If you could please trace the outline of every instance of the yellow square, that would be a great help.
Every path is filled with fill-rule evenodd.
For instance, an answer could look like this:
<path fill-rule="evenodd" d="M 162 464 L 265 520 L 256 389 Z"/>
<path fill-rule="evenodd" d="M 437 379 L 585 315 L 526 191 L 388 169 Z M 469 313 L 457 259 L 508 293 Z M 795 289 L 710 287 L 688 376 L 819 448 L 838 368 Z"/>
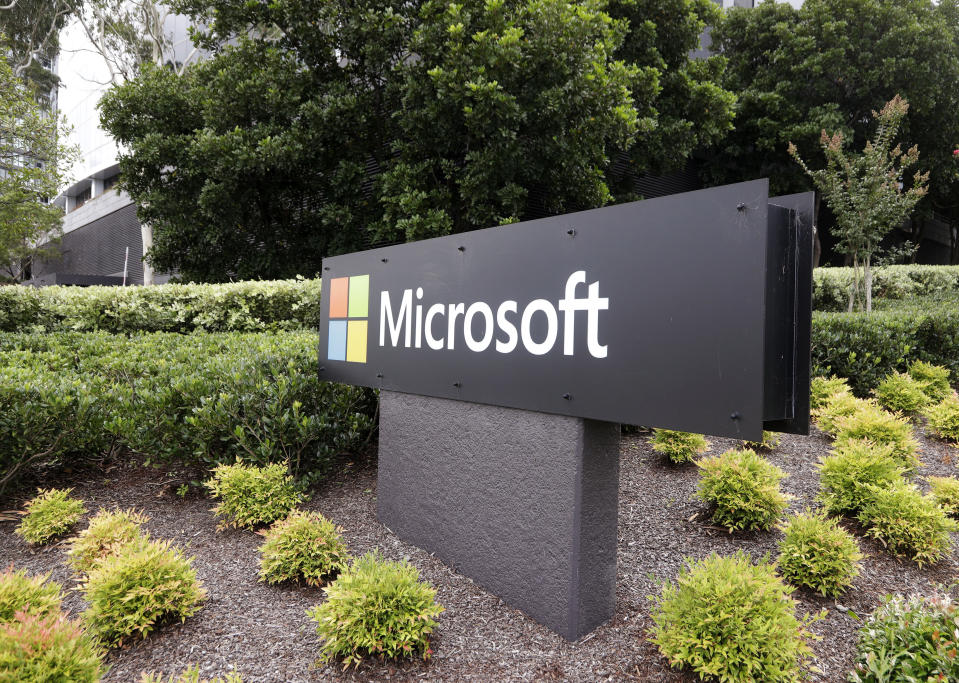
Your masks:
<path fill-rule="evenodd" d="M 365 363 L 367 355 L 367 344 L 368 320 L 348 320 L 346 361 L 350 362 Z"/>

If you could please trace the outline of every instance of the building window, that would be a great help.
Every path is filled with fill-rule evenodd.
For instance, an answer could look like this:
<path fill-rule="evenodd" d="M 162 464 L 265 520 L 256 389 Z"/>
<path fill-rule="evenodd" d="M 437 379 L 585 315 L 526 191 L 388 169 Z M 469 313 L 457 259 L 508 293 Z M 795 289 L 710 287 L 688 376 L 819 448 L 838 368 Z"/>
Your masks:
<path fill-rule="evenodd" d="M 119 179 L 119 174 L 116 174 L 103 180 L 103 191 L 104 193 L 112 189 L 117 183 Z"/>
<path fill-rule="evenodd" d="M 92 198 L 92 188 L 88 187 L 74 198 L 74 210 L 79 208 Z"/>

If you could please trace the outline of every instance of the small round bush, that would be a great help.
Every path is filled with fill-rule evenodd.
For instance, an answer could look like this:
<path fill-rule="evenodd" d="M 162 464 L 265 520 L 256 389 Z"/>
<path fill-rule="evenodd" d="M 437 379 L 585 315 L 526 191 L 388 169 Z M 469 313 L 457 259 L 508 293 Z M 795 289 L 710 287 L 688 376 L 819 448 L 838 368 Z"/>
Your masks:
<path fill-rule="evenodd" d="M 61 585 L 48 581 L 50 575 L 38 576 L 31 576 L 23 569 L 15 571 L 11 564 L 0 576 L 0 623 L 12 622 L 18 612 L 40 617 L 58 613 L 61 605 Z"/>
<path fill-rule="evenodd" d="M 877 445 L 865 440 L 849 440 L 837 446 L 832 453 L 819 462 L 821 492 L 819 497 L 828 512 L 836 514 L 857 514 L 871 494 L 867 486 L 888 487 L 901 480 L 905 470 L 893 456 L 892 445 Z"/>
<path fill-rule="evenodd" d="M 40 490 L 37 496 L 25 505 L 27 513 L 14 532 L 32 544 L 44 544 L 51 540 L 68 532 L 79 520 L 82 515 L 86 512 L 83 501 L 70 498 L 71 489 L 60 490 L 56 489 Z"/>
<path fill-rule="evenodd" d="M 959 517 L 959 479 L 952 477 L 933 477 L 928 478 L 931 494 L 936 501 L 950 516 Z"/>
<path fill-rule="evenodd" d="M 762 433 L 762 441 L 743 441 L 743 447 L 755 450 L 773 450 L 779 445 L 781 438 L 780 434 L 772 431 L 764 430 Z"/>
<path fill-rule="evenodd" d="M 0 624 L 0 683 L 45 683 L 50 682 L 97 683 L 105 672 L 102 661 L 103 653 L 99 643 L 63 614 L 58 611 L 42 616 L 19 611 L 12 621 Z"/>
<path fill-rule="evenodd" d="M 795 614 L 796 603 L 772 566 L 764 562 L 754 566 L 746 554 L 740 551 L 730 556 L 711 555 L 702 561 L 687 562 L 675 582 L 665 583 L 660 597 L 651 614 L 654 624 L 650 637 L 673 667 L 689 667 L 701 678 L 709 677 L 724 681 L 797 681 L 801 679 L 801 664 L 812 655 L 807 640 L 813 637 Z"/>
<path fill-rule="evenodd" d="M 706 451 L 709 447 L 709 442 L 700 434 L 664 429 L 655 429 L 651 441 L 654 450 L 665 455 L 673 463 L 680 464 L 694 461 L 696 456 Z"/>
<path fill-rule="evenodd" d="M 420 582 L 417 570 L 407 563 L 385 561 L 375 551 L 357 559 L 324 589 L 327 597 L 323 603 L 308 610 L 308 614 L 317 624 L 317 633 L 322 640 L 321 660 L 328 661 L 335 657 L 342 657 L 345 667 L 358 663 L 367 655 L 392 658 L 418 655 L 427 660 L 432 653 L 428 637 L 437 623 L 435 619 L 444 609 L 435 600 L 435 590 L 424 582 Z"/>
<path fill-rule="evenodd" d="M 932 402 L 939 402 L 953 393 L 949 382 L 950 372 L 948 368 L 921 361 L 916 361 L 908 368 L 908 374 L 922 386 L 924 392 Z"/>
<path fill-rule="evenodd" d="M 869 485 L 867 489 L 869 494 L 857 518 L 868 527 L 867 535 L 876 538 L 894 555 L 911 557 L 920 567 L 925 564 L 934 563 L 950 551 L 952 541 L 949 533 L 959 530 L 959 524 L 948 516 L 931 495 L 923 496 L 915 486 L 902 481 L 885 488 Z"/>
<path fill-rule="evenodd" d="M 242 677 L 238 674 L 234 672 L 227 673 L 225 677 L 217 677 L 213 679 L 200 679 L 199 665 L 187 667 L 180 675 L 171 675 L 165 678 L 160 674 L 144 672 L 141 676 L 139 683 L 243 683 Z"/>
<path fill-rule="evenodd" d="M 806 586 L 826 596 L 838 597 L 859 574 L 859 563 L 863 556 L 854 538 L 833 519 L 820 512 L 810 512 L 808 510 L 791 518 L 782 528 L 784 536 L 779 545 L 780 554 L 778 560 L 779 572 L 793 586 Z"/>
<path fill-rule="evenodd" d="M 212 511 L 217 515 L 226 518 L 217 528 L 252 528 L 270 523 L 288 516 L 305 497 L 298 491 L 286 465 L 277 463 L 262 467 L 250 466 L 238 462 L 233 465 L 220 465 L 213 470 L 213 478 L 204 483 L 213 496 L 222 500 Z"/>
<path fill-rule="evenodd" d="M 918 454 L 919 444 L 913 434 L 913 429 L 909 422 L 877 407 L 873 406 L 840 419 L 838 423 L 839 428 L 836 435 L 835 445 L 839 447 L 848 442 L 858 440 L 867 440 L 879 445 L 888 443 L 892 448 L 892 455 L 908 470 L 912 470 L 921 464 Z"/>
<path fill-rule="evenodd" d="M 810 383 L 810 408 L 815 411 L 821 408 L 827 403 L 829 399 L 838 394 L 852 394 L 851 390 L 846 379 L 835 376 L 825 377 L 813 377 Z"/>
<path fill-rule="evenodd" d="M 895 681 L 959 681 L 959 658 L 956 654 L 959 647 L 955 631 L 959 610 L 947 597 L 924 598 L 896 596 L 884 596 L 880 605 L 867 619 L 860 629 L 856 663 L 849 679 L 854 683 L 885 683 Z"/>
<path fill-rule="evenodd" d="M 141 537 L 147 538 L 148 534 L 143 533 L 139 527 L 149 519 L 134 510 L 121 510 L 107 511 L 101 509 L 89 522 L 88 527 L 74 538 L 67 553 L 70 565 L 78 572 L 85 573 L 90 571 L 105 558 L 115 555 L 123 546 Z"/>
<path fill-rule="evenodd" d="M 341 571 L 348 563 L 348 551 L 340 536 L 341 530 L 321 514 L 295 511 L 285 519 L 274 523 L 268 530 L 261 532 L 267 538 L 260 548 L 260 580 L 273 584 L 289 581 L 303 581 L 310 586 L 321 586 L 326 578 Z"/>
<path fill-rule="evenodd" d="M 873 406 L 872 402 L 857 398 L 851 394 L 841 393 L 828 398 L 823 406 L 816 410 L 814 415 L 818 428 L 831 436 L 835 436 L 839 428 L 839 421 Z"/>
<path fill-rule="evenodd" d="M 928 404 L 929 399 L 924 390 L 923 384 L 907 374 L 899 373 L 892 373 L 883 379 L 874 391 L 878 404 L 887 409 L 911 415 L 919 413 L 923 407 Z"/>
<path fill-rule="evenodd" d="M 731 530 L 746 530 L 769 529 L 787 507 L 788 497 L 779 489 L 779 482 L 786 476 L 784 472 L 752 451 L 748 450 L 729 450 L 718 456 L 704 459 L 696 464 L 702 469 L 696 496 L 713 507 L 712 521 Z"/>
<path fill-rule="evenodd" d="M 928 428 L 941 438 L 950 441 L 959 442 L 959 397 L 954 395 L 944 399 L 938 403 L 927 407 L 924 413 L 928 421 Z"/>
<path fill-rule="evenodd" d="M 190 559 L 184 558 L 178 549 L 165 542 L 138 539 L 122 547 L 116 555 L 105 559 L 91 571 L 81 587 L 90 606 L 82 618 L 92 631 L 110 645 L 116 645 L 137 636 L 145 637 L 164 621 L 178 619 L 182 621 L 198 612 L 207 593 L 198 581 Z"/>

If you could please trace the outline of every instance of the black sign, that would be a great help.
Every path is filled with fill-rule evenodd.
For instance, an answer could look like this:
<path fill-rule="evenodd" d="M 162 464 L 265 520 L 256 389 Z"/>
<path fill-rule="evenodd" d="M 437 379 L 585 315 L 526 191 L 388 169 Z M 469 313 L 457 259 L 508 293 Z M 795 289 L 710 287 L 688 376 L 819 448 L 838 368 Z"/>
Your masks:
<path fill-rule="evenodd" d="M 809 332 L 811 275 L 811 194 L 769 199 L 767 180 L 754 181 L 324 259 L 319 354 L 322 379 L 397 391 L 611 421 L 758 440 L 764 427 L 803 433 L 808 429 Z"/>

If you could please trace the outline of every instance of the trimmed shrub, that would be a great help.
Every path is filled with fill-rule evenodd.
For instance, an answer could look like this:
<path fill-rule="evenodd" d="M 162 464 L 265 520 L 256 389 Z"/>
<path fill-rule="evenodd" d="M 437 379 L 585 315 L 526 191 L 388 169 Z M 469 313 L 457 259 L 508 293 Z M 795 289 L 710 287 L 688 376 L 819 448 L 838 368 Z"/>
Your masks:
<path fill-rule="evenodd" d="M 23 569 L 15 571 L 12 564 L 0 575 L 0 624 L 13 622 L 18 612 L 31 616 L 44 617 L 59 612 L 62 598 L 60 585 L 49 580 L 49 574 L 42 576 L 31 576 Z"/>
<path fill-rule="evenodd" d="M 847 380 L 834 375 L 829 377 L 813 377 L 810 382 L 810 407 L 812 411 L 816 411 L 824 406 L 830 398 L 837 394 L 850 394 L 851 390 Z"/>
<path fill-rule="evenodd" d="M 839 429 L 839 421 L 860 411 L 870 408 L 873 404 L 869 401 L 857 398 L 848 393 L 838 393 L 827 398 L 825 402 L 814 414 L 818 428 L 831 436 L 835 436 Z"/>
<path fill-rule="evenodd" d="M 73 683 L 97 683 L 105 672 L 102 661 L 103 653 L 96 639 L 84 633 L 78 625 L 59 612 L 52 613 L 45 616 L 18 612 L 12 621 L 0 624 L 0 680 L 4 683 L 44 683 L 58 681 Z"/>
<path fill-rule="evenodd" d="M 651 639 L 674 668 L 688 667 L 701 678 L 710 677 L 725 681 L 801 681 L 801 664 L 813 654 L 806 641 L 814 637 L 807 629 L 808 622 L 801 622 L 795 615 L 796 602 L 771 565 L 763 562 L 755 566 L 746 554 L 740 551 L 731 556 L 712 555 L 701 561 L 688 561 L 675 582 L 666 582 L 651 615 L 654 622 Z"/>
<path fill-rule="evenodd" d="M 260 580 L 271 584 L 303 580 L 307 585 L 322 586 L 325 578 L 337 573 L 347 566 L 349 557 L 347 548 L 340 535 L 342 530 L 320 514 L 294 511 L 286 518 L 273 524 L 269 529 L 261 532 L 266 540 L 260 547 Z"/>
<path fill-rule="evenodd" d="M 664 429 L 654 429 L 651 441 L 652 447 L 655 451 L 662 453 L 673 463 L 680 464 L 694 461 L 697 455 L 705 452 L 709 447 L 709 442 L 700 434 Z"/>
<path fill-rule="evenodd" d="M 882 380 L 874 391 L 878 404 L 889 410 L 905 413 L 911 415 L 917 414 L 922 408 L 928 404 L 929 400 L 922 383 L 914 379 L 910 375 L 902 373 L 892 373 Z"/>
<path fill-rule="evenodd" d="M 305 496 L 298 490 L 285 465 L 277 464 L 260 467 L 245 465 L 238 461 L 233 465 L 221 465 L 213 470 L 213 477 L 204 484 L 210 491 L 212 496 L 222 501 L 211 511 L 224 519 L 217 528 L 252 528 L 259 525 L 270 524 L 289 515 Z"/>
<path fill-rule="evenodd" d="M 807 511 L 792 517 L 781 529 L 785 535 L 779 544 L 780 555 L 777 562 L 781 575 L 794 586 L 806 586 L 826 596 L 838 597 L 859 574 L 859 563 L 863 556 L 853 536 L 839 526 L 836 520 L 828 518 L 824 513 Z"/>
<path fill-rule="evenodd" d="M 944 399 L 940 403 L 927 407 L 924 414 L 928 420 L 927 424 L 928 428 L 941 438 L 955 442 L 959 442 L 959 397 L 954 395 Z"/>
<path fill-rule="evenodd" d="M 14 532 L 30 543 L 39 545 L 47 542 L 69 531 L 86 511 L 83 501 L 68 497 L 73 488 L 60 489 L 39 490 L 38 495 L 26 503 L 26 514 Z"/>
<path fill-rule="evenodd" d="M 859 520 L 868 527 L 867 535 L 877 539 L 894 555 L 911 557 L 919 566 L 936 562 L 951 549 L 950 532 L 959 530 L 959 523 L 949 518 L 932 496 L 924 496 L 914 485 L 898 482 L 884 489 L 873 485 L 866 486 L 869 494 L 863 504 L 858 516 Z"/>
<path fill-rule="evenodd" d="M 782 470 L 760 457 L 753 450 L 729 450 L 720 455 L 700 460 L 696 465 L 702 470 L 696 496 L 713 507 L 712 518 L 714 522 L 731 530 L 769 529 L 787 507 L 788 498 L 779 488 L 779 481 L 786 476 Z"/>
<path fill-rule="evenodd" d="M 419 581 L 418 571 L 406 562 L 384 561 L 376 551 L 356 559 L 335 581 L 323 589 L 327 596 L 323 603 L 308 610 L 309 617 L 317 623 L 316 633 L 322 640 L 320 659 L 326 661 L 342 656 L 345 667 L 359 664 L 366 655 L 390 658 L 417 656 L 428 659 L 432 653 L 428 637 L 437 623 L 435 619 L 445 609 L 435 601 L 436 591 L 426 583 Z"/>
<path fill-rule="evenodd" d="M 950 373 L 948 368 L 921 361 L 915 361 L 908 367 L 908 374 L 922 386 L 924 392 L 932 402 L 938 402 L 953 394 L 949 381 Z"/>
<path fill-rule="evenodd" d="M 835 443 L 838 448 L 851 441 L 867 440 L 879 445 L 888 445 L 892 447 L 892 455 L 909 471 L 921 464 L 918 456 L 919 444 L 913 435 L 913 429 L 910 422 L 873 406 L 839 419 Z"/>
<path fill-rule="evenodd" d="M 141 676 L 139 683 L 243 683 L 242 677 L 238 674 L 234 672 L 227 673 L 225 677 L 217 677 L 213 679 L 200 679 L 199 666 L 195 665 L 188 668 L 178 675 L 171 675 L 165 678 L 160 674 L 144 672 Z"/>
<path fill-rule="evenodd" d="M 878 445 L 862 440 L 850 440 L 840 445 L 819 462 L 821 492 L 819 496 L 828 512 L 842 514 L 857 514 L 871 494 L 867 487 L 871 485 L 883 488 L 889 487 L 902 480 L 905 470 L 893 456 L 891 445 Z"/>
<path fill-rule="evenodd" d="M 901 299 L 924 296 L 933 296 L 959 291 L 959 267 L 909 264 L 884 266 L 873 269 L 873 299 Z M 821 267 L 814 270 L 813 300 L 814 310 L 825 311 L 844 311 L 848 305 L 849 288 L 853 278 L 853 269 L 848 267 Z"/>
<path fill-rule="evenodd" d="M 922 597 L 884 596 L 880 605 L 867 619 L 860 629 L 857 660 L 849 679 L 854 683 L 884 683 L 892 681 L 959 681 L 959 663 L 956 624 L 959 618 L 956 606 L 946 597 L 920 598 Z"/>
<path fill-rule="evenodd" d="M 142 533 L 140 526 L 149 519 L 132 509 L 108 511 L 101 509 L 89 522 L 88 527 L 79 533 L 73 540 L 67 554 L 69 563 L 77 572 L 86 573 L 93 569 L 106 558 L 114 556 L 123 546 L 142 537 L 146 538 L 150 535 Z"/>
<path fill-rule="evenodd" d="M 937 503 L 950 515 L 954 517 L 959 517 L 959 479 L 952 477 L 933 477 L 928 478 L 931 494 Z"/>
<path fill-rule="evenodd" d="M 188 559 L 169 543 L 140 539 L 122 547 L 117 554 L 104 560 L 90 572 L 81 588 L 90 607 L 83 615 L 84 623 L 109 645 L 117 645 L 136 637 L 145 637 L 165 621 L 183 620 L 199 611 L 207 593 L 197 579 L 195 570 L 191 566 L 192 558 Z"/>
<path fill-rule="evenodd" d="M 773 431 L 763 430 L 762 435 L 762 440 L 757 442 L 755 441 L 743 441 L 743 447 L 755 450 L 773 450 L 779 445 L 781 438 L 781 434 Z"/>

